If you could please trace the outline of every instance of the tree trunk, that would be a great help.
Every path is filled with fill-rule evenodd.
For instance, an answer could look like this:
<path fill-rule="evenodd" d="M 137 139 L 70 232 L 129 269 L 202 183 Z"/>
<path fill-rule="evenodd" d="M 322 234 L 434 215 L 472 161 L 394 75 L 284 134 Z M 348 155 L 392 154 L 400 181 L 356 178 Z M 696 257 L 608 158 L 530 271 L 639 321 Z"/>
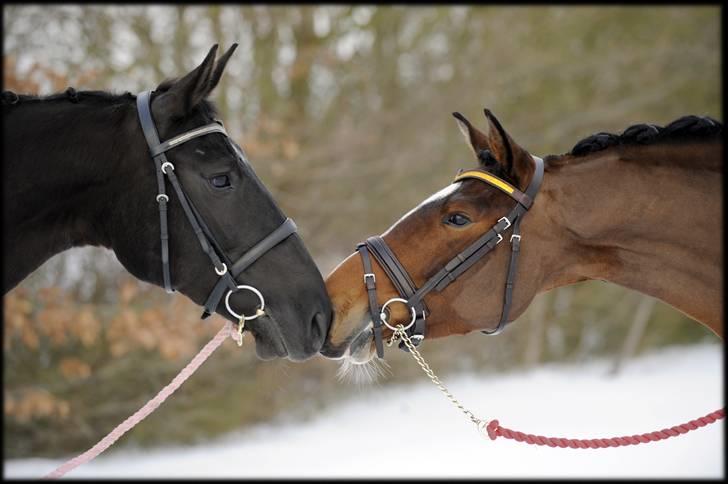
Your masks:
<path fill-rule="evenodd" d="M 527 336 L 526 347 L 524 354 L 524 365 L 531 368 L 541 361 L 542 357 L 545 321 L 547 305 L 548 294 L 542 294 L 535 297 L 531 305 L 529 313 L 529 322 L 530 330 Z"/>
<path fill-rule="evenodd" d="M 615 375 L 619 373 L 623 365 L 626 360 L 633 357 L 645 331 L 657 299 L 646 296 L 641 296 L 639 303 L 635 312 L 634 318 L 624 342 L 621 351 L 616 358 L 610 371 L 610 375 Z"/>

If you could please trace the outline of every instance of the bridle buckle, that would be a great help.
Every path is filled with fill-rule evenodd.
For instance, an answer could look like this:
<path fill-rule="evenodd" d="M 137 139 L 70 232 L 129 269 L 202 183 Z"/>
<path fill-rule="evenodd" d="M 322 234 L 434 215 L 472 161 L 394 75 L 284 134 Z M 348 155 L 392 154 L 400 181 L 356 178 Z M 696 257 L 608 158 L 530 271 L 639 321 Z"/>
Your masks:
<path fill-rule="evenodd" d="M 504 227 L 503 231 L 504 230 L 508 229 L 511 225 L 511 224 L 510 220 L 506 217 L 505 216 L 498 219 L 498 223 L 505 220 L 506 224 L 508 224 Z"/>
<path fill-rule="evenodd" d="M 365 286 L 367 283 L 367 277 L 371 277 L 373 283 L 376 283 L 376 277 L 374 273 L 365 273 L 363 277 Z"/>
<path fill-rule="evenodd" d="M 172 171 L 175 171 L 175 168 L 173 164 L 172 163 L 167 161 L 162 164 L 160 168 L 162 172 L 166 175 L 167 173 L 166 169 L 167 167 L 171 168 Z"/>
<path fill-rule="evenodd" d="M 222 269 L 218 269 L 217 267 L 214 268 L 215 272 L 220 276 L 222 276 L 227 273 L 228 269 L 226 264 L 224 263 L 222 263 Z"/>

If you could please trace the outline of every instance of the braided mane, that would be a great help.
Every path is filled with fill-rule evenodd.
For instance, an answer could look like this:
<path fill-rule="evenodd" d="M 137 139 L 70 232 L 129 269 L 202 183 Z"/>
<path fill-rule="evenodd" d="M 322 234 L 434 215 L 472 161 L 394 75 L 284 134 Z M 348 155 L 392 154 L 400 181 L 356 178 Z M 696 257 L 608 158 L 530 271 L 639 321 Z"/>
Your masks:
<path fill-rule="evenodd" d="M 64 91 L 44 96 L 29 94 L 17 94 L 11 91 L 3 91 L 1 97 L 2 105 L 16 105 L 31 102 L 65 102 L 78 103 L 82 101 L 86 103 L 114 104 L 133 101 L 136 97 L 128 92 L 119 95 L 103 91 L 76 91 L 74 88 L 70 87 Z"/>
<path fill-rule="evenodd" d="M 127 91 L 122 94 L 116 94 L 104 91 L 95 90 L 83 91 L 77 91 L 73 87 L 69 87 L 65 91 L 43 96 L 32 94 L 16 94 L 15 92 L 7 90 L 2 92 L 0 98 L 2 106 L 17 106 L 22 104 L 46 102 L 67 103 L 78 104 L 78 103 L 99 105 L 101 106 L 108 105 L 131 104 L 136 100 L 136 96 Z M 214 117 L 217 115 L 217 109 L 214 102 L 208 99 L 203 99 L 198 105 L 202 112 L 209 116 Z M 176 79 L 166 79 L 153 91 L 157 94 L 168 91 Z"/>
<path fill-rule="evenodd" d="M 643 145 L 654 144 L 658 142 L 668 142 L 706 140 L 721 137 L 723 124 L 712 118 L 705 116 L 688 115 L 677 119 L 664 127 L 653 124 L 638 124 L 630 126 L 620 134 L 602 132 L 594 134 L 583 139 L 574 146 L 569 154 L 576 156 L 582 156 L 619 145 Z"/>

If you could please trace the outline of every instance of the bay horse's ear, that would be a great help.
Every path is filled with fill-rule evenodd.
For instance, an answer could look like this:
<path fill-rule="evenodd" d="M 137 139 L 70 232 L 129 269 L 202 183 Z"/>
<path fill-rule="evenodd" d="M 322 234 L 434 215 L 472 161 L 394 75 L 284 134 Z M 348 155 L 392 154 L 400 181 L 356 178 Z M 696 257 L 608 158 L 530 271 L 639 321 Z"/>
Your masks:
<path fill-rule="evenodd" d="M 456 118 L 460 130 L 470 144 L 476 156 L 479 157 L 479 153 L 484 150 L 488 150 L 490 147 L 487 135 L 473 126 L 467 118 L 457 111 L 451 114 Z"/>
<path fill-rule="evenodd" d="M 211 92 L 210 83 L 214 73 L 215 57 L 218 45 L 214 44 L 200 65 L 180 79 L 174 81 L 170 84 L 166 81 L 158 86 L 158 90 L 164 91 L 154 102 L 152 107 L 154 113 L 173 117 L 183 117 Z"/>
<path fill-rule="evenodd" d="M 458 122 L 460 129 L 471 146 L 481 167 L 487 170 L 491 170 L 498 166 L 522 189 L 533 171 L 533 165 L 529 154 L 514 142 L 511 137 L 507 134 L 497 119 L 490 110 L 485 108 L 484 112 L 488 123 L 488 131 L 484 132 L 475 127 L 459 112 L 452 113 Z"/>
<path fill-rule="evenodd" d="M 525 190 L 527 184 L 530 180 L 535 168 L 533 160 L 529 153 L 517 144 L 504 129 L 498 120 L 489 109 L 484 108 L 484 113 L 489 125 L 489 134 L 488 138 L 491 146 L 490 150 L 498 162 L 502 165 L 506 172 L 521 189 Z"/>

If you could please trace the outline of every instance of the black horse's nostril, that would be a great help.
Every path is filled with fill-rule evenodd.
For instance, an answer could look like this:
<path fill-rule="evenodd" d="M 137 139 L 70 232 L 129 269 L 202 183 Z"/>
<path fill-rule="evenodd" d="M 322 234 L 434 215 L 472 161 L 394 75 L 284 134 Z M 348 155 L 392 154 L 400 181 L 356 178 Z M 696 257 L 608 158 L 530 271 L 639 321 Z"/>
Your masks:
<path fill-rule="evenodd" d="M 330 320 L 323 312 L 318 312 L 314 314 L 311 323 L 311 343 L 313 350 L 317 353 L 321 348 L 323 346 L 327 336 Z"/>

